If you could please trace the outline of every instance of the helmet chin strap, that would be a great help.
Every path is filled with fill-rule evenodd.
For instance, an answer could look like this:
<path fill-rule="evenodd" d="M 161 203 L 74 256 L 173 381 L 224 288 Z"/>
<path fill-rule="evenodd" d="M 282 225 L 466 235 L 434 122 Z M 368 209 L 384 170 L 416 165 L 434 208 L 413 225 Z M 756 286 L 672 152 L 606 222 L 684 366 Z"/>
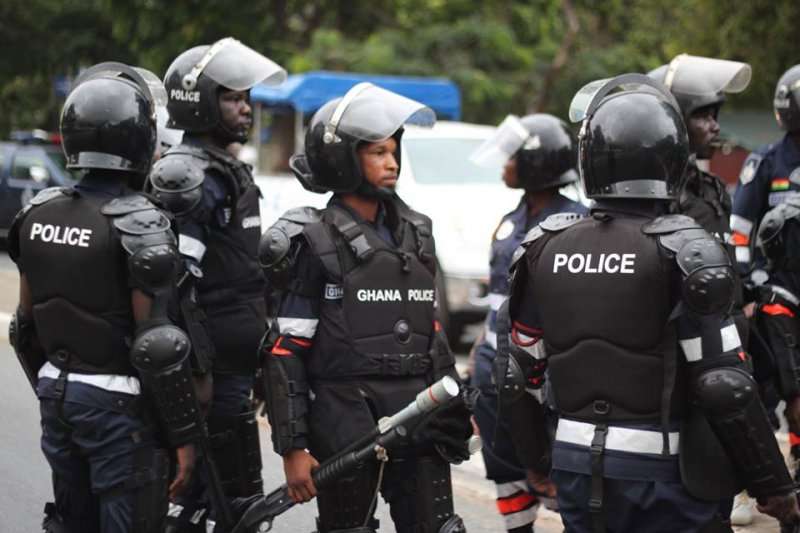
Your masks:
<path fill-rule="evenodd" d="M 226 145 L 235 142 L 245 143 L 248 139 L 248 135 L 246 134 L 237 133 L 223 124 L 221 120 L 217 124 L 212 131 L 214 138 Z"/>
<path fill-rule="evenodd" d="M 392 197 L 395 193 L 394 189 L 386 187 L 377 187 L 363 179 L 354 192 L 365 197 L 380 199 L 387 199 Z"/>

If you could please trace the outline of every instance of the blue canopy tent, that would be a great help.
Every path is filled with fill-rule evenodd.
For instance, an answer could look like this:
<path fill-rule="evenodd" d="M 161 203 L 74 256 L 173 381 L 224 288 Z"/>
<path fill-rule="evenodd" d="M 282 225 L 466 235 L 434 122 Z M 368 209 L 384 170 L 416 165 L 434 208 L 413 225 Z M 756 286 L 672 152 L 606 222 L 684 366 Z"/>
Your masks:
<path fill-rule="evenodd" d="M 344 95 L 354 85 L 366 81 L 418 101 L 432 108 L 439 119 L 459 120 L 461 115 L 461 96 L 458 86 L 446 78 L 437 78 L 390 76 L 324 71 L 314 71 L 306 73 L 290 75 L 285 82 L 278 86 L 269 86 L 259 85 L 250 90 L 251 101 L 254 107 L 254 121 L 256 125 L 262 124 L 261 113 L 268 110 L 277 115 L 285 116 L 288 112 L 294 115 L 292 151 L 302 146 L 304 124 L 307 118 L 328 101 L 333 98 Z M 260 144 L 272 135 L 271 131 L 265 130 L 255 139 L 259 144 L 257 152 L 261 153 Z M 257 160 L 255 165 L 260 166 Z"/>

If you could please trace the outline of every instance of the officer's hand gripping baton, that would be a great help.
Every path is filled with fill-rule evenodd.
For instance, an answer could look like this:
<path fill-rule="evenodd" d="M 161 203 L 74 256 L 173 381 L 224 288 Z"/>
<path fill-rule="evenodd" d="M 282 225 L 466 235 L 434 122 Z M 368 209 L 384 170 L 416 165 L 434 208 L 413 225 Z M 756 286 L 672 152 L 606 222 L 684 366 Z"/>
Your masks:
<path fill-rule="evenodd" d="M 419 393 L 414 401 L 392 416 L 382 418 L 374 430 L 328 460 L 312 473 L 312 479 L 318 490 L 325 487 L 365 462 L 374 459 L 379 450 L 390 448 L 407 435 L 406 425 L 412 425 L 424 416 L 436 410 L 458 396 L 460 391 L 458 383 L 452 377 L 446 376 Z M 292 507 L 295 503 L 288 497 L 288 486 L 284 484 L 265 496 L 259 496 L 257 500 L 247 499 L 241 507 L 246 507 L 239 521 L 230 533 L 264 533 L 271 530 L 274 518 Z"/>

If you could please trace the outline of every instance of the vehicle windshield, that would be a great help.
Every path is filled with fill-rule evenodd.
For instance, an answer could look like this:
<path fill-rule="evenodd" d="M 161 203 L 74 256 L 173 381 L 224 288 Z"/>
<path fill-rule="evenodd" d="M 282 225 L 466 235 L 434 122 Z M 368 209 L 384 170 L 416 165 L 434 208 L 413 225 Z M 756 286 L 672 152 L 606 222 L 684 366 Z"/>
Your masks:
<path fill-rule="evenodd" d="M 413 169 L 414 178 L 417 183 L 434 185 L 459 184 L 501 184 L 502 166 L 487 168 L 473 164 L 468 157 L 483 143 L 484 139 L 478 138 L 419 138 L 417 139 L 403 139 L 403 161 L 408 161 Z"/>

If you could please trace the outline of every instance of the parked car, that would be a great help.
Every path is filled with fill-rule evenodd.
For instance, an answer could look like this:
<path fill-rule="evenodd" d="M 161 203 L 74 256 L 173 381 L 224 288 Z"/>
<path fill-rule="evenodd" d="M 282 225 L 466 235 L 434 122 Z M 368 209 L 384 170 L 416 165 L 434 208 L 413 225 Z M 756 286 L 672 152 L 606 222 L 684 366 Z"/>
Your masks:
<path fill-rule="evenodd" d="M 508 189 L 501 180 L 501 168 L 482 168 L 471 163 L 467 157 L 495 130 L 493 126 L 441 121 L 431 129 L 407 126 L 402 142 L 403 146 L 400 178 L 397 187 L 398 194 L 413 208 L 432 218 L 438 261 L 442 271 L 438 284 L 441 315 L 451 339 L 457 340 L 465 324 L 483 319 L 488 307 L 488 269 L 491 237 L 502 216 L 515 207 L 521 192 Z M 293 177 L 286 175 L 256 176 L 256 181 L 262 190 L 262 224 L 267 227 L 289 208 L 305 205 L 322 208 L 330 196 L 314 194 L 304 190 Z"/>
<path fill-rule="evenodd" d="M 60 145 L 52 142 L 51 138 L 40 132 L 19 132 L 14 134 L 15 141 L 0 142 L 0 238 L 6 238 L 15 214 L 37 193 L 44 188 L 55 186 L 67 186 L 75 183 L 75 176 L 66 169 L 66 160 Z"/>

